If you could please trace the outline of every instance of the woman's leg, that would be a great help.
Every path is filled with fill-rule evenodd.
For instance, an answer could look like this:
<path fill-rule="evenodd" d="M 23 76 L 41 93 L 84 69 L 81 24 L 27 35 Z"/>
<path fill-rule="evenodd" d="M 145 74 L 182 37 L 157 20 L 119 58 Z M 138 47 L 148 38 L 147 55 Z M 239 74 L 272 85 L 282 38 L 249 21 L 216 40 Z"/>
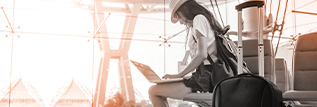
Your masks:
<path fill-rule="evenodd" d="M 191 93 L 191 89 L 190 88 L 185 86 L 183 82 L 172 82 L 174 83 L 170 83 L 160 84 L 154 85 L 149 88 L 149 96 L 151 101 L 154 106 L 155 107 L 168 107 L 168 104 L 166 98 L 181 99 L 183 98 L 183 96 L 189 93 Z"/>

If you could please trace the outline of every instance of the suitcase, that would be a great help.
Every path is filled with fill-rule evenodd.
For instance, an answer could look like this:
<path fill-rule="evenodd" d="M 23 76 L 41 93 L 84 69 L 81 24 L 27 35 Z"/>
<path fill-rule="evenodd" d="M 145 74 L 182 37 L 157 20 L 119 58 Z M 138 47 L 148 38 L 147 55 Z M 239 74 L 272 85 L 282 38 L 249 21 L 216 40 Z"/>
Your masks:
<path fill-rule="evenodd" d="M 264 1 L 249 1 L 243 3 L 236 6 L 238 13 L 238 67 L 238 71 L 239 75 L 225 79 L 218 83 L 213 90 L 214 94 L 213 99 L 213 103 L 212 107 L 283 107 L 282 97 L 282 93 L 273 82 L 269 81 L 264 78 L 264 61 L 263 30 L 263 10 L 262 6 L 264 5 Z M 243 65 L 242 30 L 242 9 L 249 7 L 253 7 L 254 6 L 258 6 L 259 11 L 258 44 L 259 72 L 259 76 L 249 73 L 242 73 Z"/>

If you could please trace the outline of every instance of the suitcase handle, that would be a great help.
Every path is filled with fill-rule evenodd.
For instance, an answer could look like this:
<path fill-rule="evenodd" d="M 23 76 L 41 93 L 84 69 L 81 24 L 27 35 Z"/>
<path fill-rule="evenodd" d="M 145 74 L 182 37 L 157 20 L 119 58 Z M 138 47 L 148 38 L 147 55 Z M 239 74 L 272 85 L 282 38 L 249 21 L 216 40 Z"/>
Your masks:
<path fill-rule="evenodd" d="M 259 14 L 258 16 L 259 20 L 258 31 L 258 53 L 259 57 L 258 61 L 259 67 L 259 75 L 263 77 L 264 77 L 264 56 L 263 35 L 263 9 L 264 1 L 249 1 L 240 4 L 235 7 L 237 9 L 238 13 L 238 73 L 241 74 L 242 72 L 243 67 L 242 66 L 243 60 L 243 56 L 242 39 L 242 26 L 243 28 L 242 21 L 242 9 L 249 7 L 252 7 L 257 6 L 259 10 Z"/>
<path fill-rule="evenodd" d="M 239 76 L 256 76 L 259 77 L 257 75 L 250 73 L 241 73 L 243 74 L 239 74 Z"/>
<path fill-rule="evenodd" d="M 264 1 L 247 1 L 249 2 L 245 2 L 240 4 L 235 7 L 237 11 L 240 11 L 245 8 L 257 6 L 258 7 L 262 7 L 264 5 Z"/>

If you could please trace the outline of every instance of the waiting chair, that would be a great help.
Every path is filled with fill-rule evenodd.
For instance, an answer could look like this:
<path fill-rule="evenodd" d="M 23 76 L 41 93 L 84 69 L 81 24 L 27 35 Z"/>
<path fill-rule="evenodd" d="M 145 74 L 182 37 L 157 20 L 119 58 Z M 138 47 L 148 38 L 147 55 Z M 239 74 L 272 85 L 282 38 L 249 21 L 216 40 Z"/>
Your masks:
<path fill-rule="evenodd" d="M 317 53 L 317 32 L 313 32 L 315 33 L 311 33 L 299 36 L 296 44 L 293 59 L 293 75 L 291 83 L 292 85 L 291 90 L 284 93 L 283 94 L 284 101 L 290 101 L 297 102 L 294 104 L 309 106 L 317 106 Z"/>
<path fill-rule="evenodd" d="M 184 101 L 188 101 L 195 102 L 198 106 L 203 107 L 210 107 L 212 105 L 212 101 L 213 93 L 192 93 L 185 95 L 183 99 Z"/>
<path fill-rule="evenodd" d="M 247 40 L 243 40 L 242 45 L 243 43 L 243 60 L 246 62 L 247 66 L 251 73 L 258 75 L 259 74 L 258 69 L 259 71 L 258 60 L 258 39 L 251 39 Z M 264 77 L 273 82 L 276 83 L 275 70 L 275 58 L 273 50 L 273 47 L 270 40 L 269 39 L 265 39 L 263 40 L 264 48 Z"/>
<path fill-rule="evenodd" d="M 289 89 L 289 80 L 290 74 L 288 70 L 287 71 L 287 67 L 286 62 L 284 58 L 276 58 L 275 61 L 275 67 L 276 83 L 277 87 L 283 92 L 288 91 Z"/>

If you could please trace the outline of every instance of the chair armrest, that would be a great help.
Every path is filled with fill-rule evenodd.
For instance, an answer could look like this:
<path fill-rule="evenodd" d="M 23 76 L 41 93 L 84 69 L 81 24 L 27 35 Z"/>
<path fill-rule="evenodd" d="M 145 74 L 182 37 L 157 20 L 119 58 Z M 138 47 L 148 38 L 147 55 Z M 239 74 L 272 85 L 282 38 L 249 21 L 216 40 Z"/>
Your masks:
<path fill-rule="evenodd" d="M 183 97 L 184 102 L 185 101 L 192 101 L 196 102 L 203 101 L 212 101 L 213 97 L 213 93 L 190 93 L 186 95 Z"/>
<path fill-rule="evenodd" d="M 210 107 L 212 104 L 213 94 L 211 93 L 190 93 L 186 95 L 183 97 L 184 102 L 185 101 L 187 101 L 194 102 L 200 106 L 198 107 Z"/>
<path fill-rule="evenodd" d="M 287 91 L 283 93 L 283 97 L 284 101 L 290 101 L 288 100 L 297 101 L 317 101 L 317 91 L 300 91 L 290 90 L 292 91 Z"/>

